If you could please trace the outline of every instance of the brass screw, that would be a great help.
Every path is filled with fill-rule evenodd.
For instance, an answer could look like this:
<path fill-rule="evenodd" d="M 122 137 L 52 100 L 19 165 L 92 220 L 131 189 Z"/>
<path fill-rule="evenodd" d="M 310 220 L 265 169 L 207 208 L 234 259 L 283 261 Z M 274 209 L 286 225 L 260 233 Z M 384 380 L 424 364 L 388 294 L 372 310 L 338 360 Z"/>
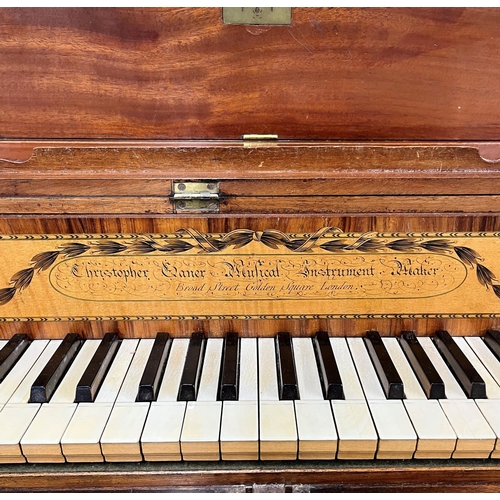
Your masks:
<path fill-rule="evenodd" d="M 181 191 L 185 191 L 186 189 L 186 185 L 183 183 L 179 183 L 177 186 L 178 190 Z"/>
<path fill-rule="evenodd" d="M 183 209 L 187 206 L 186 205 L 185 201 L 177 201 L 177 208 L 179 209 Z"/>
<path fill-rule="evenodd" d="M 207 184 L 207 188 L 210 192 L 211 191 L 216 189 L 216 185 L 214 183 L 211 183 Z"/>

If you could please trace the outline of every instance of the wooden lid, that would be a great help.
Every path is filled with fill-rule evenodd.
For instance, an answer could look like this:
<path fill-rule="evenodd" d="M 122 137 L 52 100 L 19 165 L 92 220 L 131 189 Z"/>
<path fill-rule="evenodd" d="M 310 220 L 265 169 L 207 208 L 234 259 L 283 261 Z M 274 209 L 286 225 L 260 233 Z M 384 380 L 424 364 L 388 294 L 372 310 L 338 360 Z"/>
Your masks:
<path fill-rule="evenodd" d="M 267 26 L 223 25 L 220 8 L 108 9 L 0 9 L 0 137 L 7 139 L 75 139 L 241 139 L 243 134 L 277 134 L 281 140 L 497 140 L 500 127 L 500 36 L 500 9 L 438 8 L 400 9 L 293 8 L 291 26 Z"/>

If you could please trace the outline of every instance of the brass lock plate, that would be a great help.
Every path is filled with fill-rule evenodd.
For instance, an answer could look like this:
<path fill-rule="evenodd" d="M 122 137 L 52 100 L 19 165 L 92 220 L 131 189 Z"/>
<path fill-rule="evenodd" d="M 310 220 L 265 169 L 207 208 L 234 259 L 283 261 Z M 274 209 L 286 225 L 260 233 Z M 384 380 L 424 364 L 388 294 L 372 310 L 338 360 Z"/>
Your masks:
<path fill-rule="evenodd" d="M 222 7 L 223 17 L 224 24 L 260 25 L 291 25 L 292 17 L 291 7 Z"/>

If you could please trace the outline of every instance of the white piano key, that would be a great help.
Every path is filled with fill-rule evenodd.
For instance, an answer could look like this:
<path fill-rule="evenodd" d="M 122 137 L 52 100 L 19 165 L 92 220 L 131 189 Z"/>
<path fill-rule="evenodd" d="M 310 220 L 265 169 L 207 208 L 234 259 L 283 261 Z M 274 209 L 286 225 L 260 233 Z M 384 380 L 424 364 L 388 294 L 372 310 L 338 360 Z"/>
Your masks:
<path fill-rule="evenodd" d="M 260 401 L 279 401 L 278 390 L 278 385 L 276 359 L 276 355 L 275 342 L 273 338 L 258 338 L 258 360 L 259 382 L 259 397 Z"/>
<path fill-rule="evenodd" d="M 207 401 L 213 402 L 217 400 L 217 396 L 219 385 L 223 344 L 223 338 L 210 338 L 206 340 L 206 345 L 201 377 L 196 402 Z"/>
<path fill-rule="evenodd" d="M 297 431 L 295 418 L 294 405 L 294 401 L 260 401 L 260 460 L 295 460 L 297 457 L 298 446 L 297 445 Z"/>
<path fill-rule="evenodd" d="M 293 355 L 295 363 L 296 372 L 300 398 L 301 401 L 307 400 L 318 401 L 323 401 L 324 399 L 320 378 L 313 346 L 311 338 L 292 337 L 293 351 Z"/>
<path fill-rule="evenodd" d="M 61 445 L 64 456 L 68 462 L 103 462 L 104 458 L 101 452 L 100 440 L 117 396 L 138 345 L 139 339 L 123 339 L 120 344 L 119 348 L 97 395 L 94 403 L 80 403 L 77 408 L 61 440 Z"/>
<path fill-rule="evenodd" d="M 257 348 L 257 338 L 240 338 L 240 365 L 239 380 L 238 401 L 257 401 L 258 397 L 258 381 Z"/>
<path fill-rule="evenodd" d="M 275 341 L 271 338 L 258 338 L 258 347 L 259 391 L 260 398 L 259 402 L 260 414 L 259 426 L 260 444 L 260 459 L 265 460 L 296 459 L 298 448 L 294 406 L 293 401 L 279 401 L 278 390 Z"/>
<path fill-rule="evenodd" d="M 368 402 L 370 410 L 379 438 L 379 443 L 376 456 L 377 459 L 407 459 L 412 458 L 416 449 L 417 437 L 404 406 L 401 400 L 373 400 Z"/>
<path fill-rule="evenodd" d="M 157 401 L 152 402 L 141 437 L 141 449 L 146 461 L 182 461 L 180 442 L 186 407 L 186 401 L 177 401 L 177 397 L 189 343 L 189 339 L 174 338 L 172 342 L 163 378 L 160 385 Z"/>
<path fill-rule="evenodd" d="M 124 381 L 121 387 L 116 400 L 119 403 L 132 403 L 136 401 L 140 380 L 154 343 L 154 339 L 141 339 L 139 343 Z"/>
<path fill-rule="evenodd" d="M 198 460 L 220 460 L 219 447 L 219 435 L 222 406 L 222 401 L 206 401 L 198 403 L 190 400 L 187 404 L 181 436 L 181 449 L 183 460 L 189 461 Z"/>
<path fill-rule="evenodd" d="M 330 341 L 342 381 L 345 400 L 332 400 L 331 405 L 336 425 L 338 436 L 338 442 L 337 459 L 373 459 L 378 445 L 378 438 L 368 406 L 351 355 L 346 339 L 341 337 L 330 337 Z"/>
<path fill-rule="evenodd" d="M 311 459 L 316 460 L 320 459 L 331 460 L 336 457 L 337 445 L 337 434 L 333 418 L 332 410 L 329 401 L 294 400 L 296 421 L 298 437 L 298 459 Z"/>
<path fill-rule="evenodd" d="M 60 444 L 61 440 L 77 406 L 74 402 L 77 385 L 100 343 L 98 340 L 87 340 L 82 346 L 54 394 L 49 403 L 43 404 L 21 440 L 21 448 L 28 462 L 65 462 Z"/>
<path fill-rule="evenodd" d="M 397 371 L 403 381 L 405 398 L 411 400 L 427 400 L 427 398 L 419 383 L 417 378 L 406 357 L 397 339 L 393 337 L 384 337 L 382 340 Z"/>
<path fill-rule="evenodd" d="M 259 430 L 258 407 L 257 401 L 243 400 L 245 401 L 224 401 L 223 404 L 220 439 L 221 457 L 224 460 L 258 460 L 259 456 Z"/>
<path fill-rule="evenodd" d="M 364 396 L 368 401 L 373 400 L 386 400 L 385 395 L 364 343 L 363 338 L 356 338 L 352 337 L 347 339 L 352 358 L 355 366 L 364 392 Z"/>
<path fill-rule="evenodd" d="M 150 404 L 146 402 L 127 403 L 122 403 L 116 402 L 113 408 L 101 439 L 101 448 L 106 462 L 137 462 L 143 459 L 140 446 L 140 439 L 148 412 Z"/>
<path fill-rule="evenodd" d="M 471 347 L 464 337 L 454 337 L 455 342 L 466 357 L 473 366 L 484 381 L 486 386 L 486 394 L 488 399 L 500 399 L 500 387 Z"/>
<path fill-rule="evenodd" d="M 475 401 L 477 406 L 493 431 L 497 437 L 495 445 L 490 457 L 496 459 L 500 458 L 500 400 L 496 399 L 477 399 Z"/>
<path fill-rule="evenodd" d="M 449 369 L 432 341 L 429 337 L 418 337 L 418 341 L 424 350 L 443 381 L 445 386 L 445 392 L 447 399 L 457 400 L 462 399 L 467 399 L 465 394 Z"/>
<path fill-rule="evenodd" d="M 219 384 L 223 343 L 223 339 L 217 338 L 209 338 L 206 342 L 206 346 L 197 400 L 188 402 L 186 409 L 181 437 L 181 452 L 184 460 L 219 460 L 219 440 L 222 409 L 222 402 L 217 400 L 217 395 Z"/>
<path fill-rule="evenodd" d="M 141 339 L 117 398 L 101 438 L 101 449 L 106 461 L 113 462 L 125 462 L 142 461 L 140 439 L 149 409 L 150 403 L 135 402 L 141 378 L 155 339 Z"/>
<path fill-rule="evenodd" d="M 332 400 L 331 405 L 335 420 L 338 437 L 338 441 L 337 458 L 349 460 L 366 459 L 373 459 L 377 450 L 378 442 L 378 438 L 368 406 L 365 400 Z"/>
<path fill-rule="evenodd" d="M 61 446 L 62 452 L 68 462 L 103 462 L 104 458 L 101 452 L 100 439 L 113 408 L 113 403 L 95 403 L 79 403 L 61 439 Z"/>
<path fill-rule="evenodd" d="M 141 437 L 141 446 L 142 452 L 146 461 L 178 461 L 182 460 L 181 450 L 180 445 L 181 435 L 186 409 L 186 402 L 182 401 L 157 401 L 152 402 Z"/>
<path fill-rule="evenodd" d="M 40 408 L 41 404 L 28 404 L 30 393 L 30 389 L 32 384 L 53 354 L 61 342 L 61 340 L 51 340 L 46 346 L 30 370 L 0 413 L 0 463 L 26 462 L 26 460 L 22 452 L 20 443 L 21 439 L 30 425 Z"/>
<path fill-rule="evenodd" d="M 27 461 L 21 451 L 20 443 L 21 439 L 30 425 L 40 408 L 41 404 L 15 403 L 5 405 L 0 414 L 0 463 L 23 463 Z"/>
<path fill-rule="evenodd" d="M 48 344 L 49 340 L 36 340 L 31 342 L 27 349 L 0 385 L 0 404 L 6 404 L 26 376 Z"/>
<path fill-rule="evenodd" d="M 456 443 L 456 436 L 438 401 L 427 399 L 397 339 L 393 338 L 384 338 L 383 341 L 390 356 L 404 384 L 404 390 L 406 398 L 403 403 L 418 438 L 414 458 L 450 458 Z"/>
<path fill-rule="evenodd" d="M 258 400 L 257 338 L 240 338 L 240 362 L 238 396 L 238 401 L 223 401 L 220 441 L 221 457 L 224 460 L 259 460 L 259 439 Z"/>
<path fill-rule="evenodd" d="M 293 350 L 300 400 L 295 401 L 295 413 L 298 436 L 298 459 L 335 459 L 337 444 L 337 436 L 331 408 L 329 401 L 324 400 L 314 349 L 311 338 L 292 337 Z"/>
<path fill-rule="evenodd" d="M 491 453 L 494 449 L 496 444 L 496 436 L 476 404 L 472 399 L 453 400 L 448 399 L 439 401 L 457 436 L 457 443 L 452 458 L 488 458 Z"/>
<path fill-rule="evenodd" d="M 123 339 L 121 342 L 112 364 L 101 386 L 95 399 L 95 403 L 114 403 L 121 388 L 123 382 L 131 363 L 138 346 L 139 339 Z"/>
<path fill-rule="evenodd" d="M 159 402 L 173 402 L 177 401 L 177 398 L 185 360 L 189 344 L 189 339 L 184 339 L 176 338 L 172 340 L 171 347 L 164 375 L 160 387 L 157 400 Z"/>
<path fill-rule="evenodd" d="M 414 458 L 425 459 L 437 458 L 444 459 L 450 458 L 456 446 L 457 439 L 456 435 L 438 400 L 419 400 L 404 400 L 403 403 L 412 423 L 418 438 Z"/>
<path fill-rule="evenodd" d="M 76 403 L 64 403 L 52 404 L 48 403 L 42 405 L 21 440 L 21 448 L 28 462 L 43 463 L 52 463 L 65 462 L 60 445 L 60 441 L 63 434 L 72 417 L 77 405 Z"/>
<path fill-rule="evenodd" d="M 359 381 L 358 375 L 352 359 L 350 351 L 345 338 L 339 337 L 330 337 L 330 341 L 342 381 L 344 396 L 345 400 L 364 400 L 365 398 L 363 390 Z"/>
<path fill-rule="evenodd" d="M 500 384 L 500 363 L 496 357 L 486 344 L 482 338 L 478 337 L 466 337 L 466 340 L 481 361 L 498 384 Z"/>

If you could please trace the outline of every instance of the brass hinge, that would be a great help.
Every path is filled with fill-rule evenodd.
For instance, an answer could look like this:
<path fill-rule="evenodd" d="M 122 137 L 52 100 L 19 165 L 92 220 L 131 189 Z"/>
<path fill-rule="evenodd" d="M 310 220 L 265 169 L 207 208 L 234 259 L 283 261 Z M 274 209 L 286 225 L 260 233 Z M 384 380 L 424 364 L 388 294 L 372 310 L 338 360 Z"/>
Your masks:
<path fill-rule="evenodd" d="M 174 192 L 173 196 L 174 212 L 179 213 L 218 213 L 220 208 L 219 187 L 219 183 L 215 181 L 204 181 L 202 182 L 174 182 Z"/>
<path fill-rule="evenodd" d="M 267 147 L 276 145 L 279 138 L 277 134 L 243 134 L 242 138 L 244 147 L 254 147 L 265 146 Z"/>

